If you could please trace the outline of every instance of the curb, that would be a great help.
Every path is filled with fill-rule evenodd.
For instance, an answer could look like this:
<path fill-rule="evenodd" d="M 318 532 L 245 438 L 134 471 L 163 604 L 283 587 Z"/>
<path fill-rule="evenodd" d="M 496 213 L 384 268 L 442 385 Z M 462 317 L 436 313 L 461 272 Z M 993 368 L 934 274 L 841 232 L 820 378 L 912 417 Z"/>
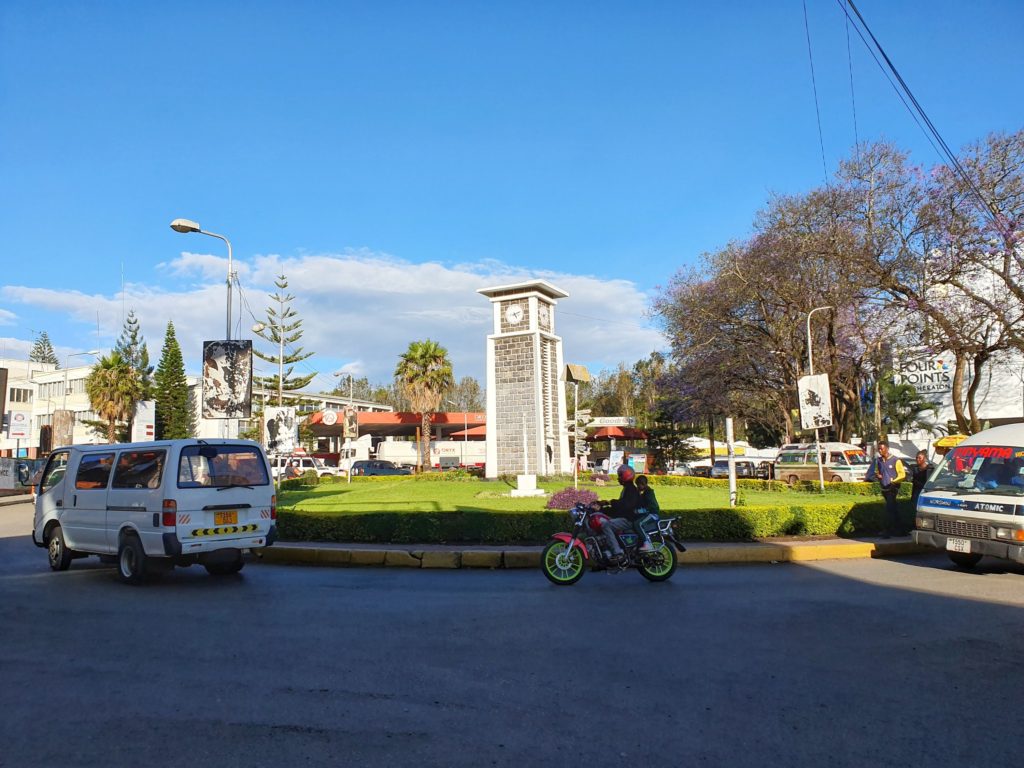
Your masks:
<path fill-rule="evenodd" d="M 362 566 L 432 569 L 449 569 L 472 568 L 505 569 L 540 568 L 542 548 L 493 549 L 413 548 L 350 546 L 279 543 L 252 554 L 254 559 L 267 564 L 327 566 L 331 567 Z M 882 558 L 931 552 L 931 548 L 915 544 L 910 538 L 893 541 L 843 541 L 721 544 L 713 543 L 692 543 L 679 557 L 680 564 L 720 564 L 806 562 L 825 560 Z"/>
<path fill-rule="evenodd" d="M 23 495 L 15 496 L 11 496 L 0 496 L 0 507 L 6 506 L 10 506 L 23 503 L 32 503 L 32 495 Z"/>

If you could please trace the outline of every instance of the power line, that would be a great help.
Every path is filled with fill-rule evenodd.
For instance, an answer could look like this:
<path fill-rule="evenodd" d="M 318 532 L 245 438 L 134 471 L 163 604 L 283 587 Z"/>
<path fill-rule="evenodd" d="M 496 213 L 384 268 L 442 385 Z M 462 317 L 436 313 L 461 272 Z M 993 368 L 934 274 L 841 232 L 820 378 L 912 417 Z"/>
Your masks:
<path fill-rule="evenodd" d="M 825 154 L 818 95 L 816 85 L 816 81 L 810 35 L 806 0 L 803 0 L 803 8 L 807 45 L 814 98 L 820 149 L 823 168 L 823 172 L 826 186 L 829 186 L 828 171 Z"/>
<path fill-rule="evenodd" d="M 859 135 L 857 121 L 855 93 L 852 60 L 852 55 L 849 30 L 850 20 L 847 13 L 845 16 L 845 26 L 847 49 L 851 99 L 853 124 L 855 140 L 855 151 L 859 161 Z"/>
<path fill-rule="evenodd" d="M 836 0 L 848 20 L 853 20 L 846 8 L 847 3 L 858 19 L 853 24 L 862 40 L 889 81 L 934 148 L 949 164 L 956 175 L 967 185 L 971 192 L 981 204 L 983 211 L 987 214 L 998 229 L 1005 234 L 1005 229 L 995 208 L 983 195 L 939 132 L 869 27 L 853 0 Z M 857 24 L 858 20 L 874 45 L 869 45 Z M 883 68 L 875 53 L 875 48 L 884 60 L 887 67 Z M 898 88 L 889 76 L 886 68 L 890 71 L 899 83 Z M 914 107 L 906 102 L 908 98 Z"/>

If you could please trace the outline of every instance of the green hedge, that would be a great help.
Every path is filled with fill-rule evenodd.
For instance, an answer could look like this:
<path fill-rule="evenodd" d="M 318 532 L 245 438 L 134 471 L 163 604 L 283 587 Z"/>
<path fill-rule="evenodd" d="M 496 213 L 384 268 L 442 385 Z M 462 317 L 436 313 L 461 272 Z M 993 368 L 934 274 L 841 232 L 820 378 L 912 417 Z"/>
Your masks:
<path fill-rule="evenodd" d="M 389 543 L 460 543 L 515 544 L 541 543 L 553 533 L 569 529 L 570 519 L 564 512 L 546 511 L 514 513 L 468 512 L 438 513 L 375 513 L 340 515 L 281 510 L 277 519 L 282 540 L 302 541 Z M 749 541 L 787 535 L 830 535 L 849 536 L 878 533 L 884 526 L 884 502 L 879 500 L 823 505 L 758 506 L 675 511 L 663 510 L 663 517 L 676 517 L 675 532 L 680 539 L 688 541 Z M 913 517 L 908 505 L 903 505 L 902 513 L 907 524 Z"/>
<path fill-rule="evenodd" d="M 802 493 L 820 493 L 820 484 L 816 481 L 800 481 L 791 486 L 784 481 L 776 480 L 737 479 L 737 488 L 767 491 Z M 661 475 L 648 475 L 650 485 L 699 487 L 708 488 L 724 488 L 728 486 L 728 479 L 717 479 L 687 476 Z M 880 497 L 880 486 L 874 482 L 825 482 L 826 491 L 854 496 Z M 905 482 L 900 485 L 898 497 L 910 499 L 911 494 L 911 483 Z"/>

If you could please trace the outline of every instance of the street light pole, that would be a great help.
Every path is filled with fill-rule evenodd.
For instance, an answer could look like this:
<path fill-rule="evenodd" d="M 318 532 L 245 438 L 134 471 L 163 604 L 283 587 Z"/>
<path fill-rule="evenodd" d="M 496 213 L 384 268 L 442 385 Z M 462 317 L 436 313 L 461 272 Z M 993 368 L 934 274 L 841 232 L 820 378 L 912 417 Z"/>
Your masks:
<path fill-rule="evenodd" d="M 76 356 L 94 356 L 99 354 L 99 350 L 93 350 L 89 351 L 76 353 L 69 353 L 66 357 L 63 380 L 63 389 L 62 410 L 65 415 L 63 418 L 66 419 L 66 407 L 68 384 L 68 367 L 70 358 Z M 71 433 L 69 436 L 69 442 L 74 443 L 74 419 L 71 422 Z"/>
<path fill-rule="evenodd" d="M 220 239 L 226 243 L 228 251 L 228 270 L 226 284 L 227 291 L 226 310 L 226 331 L 225 340 L 231 340 L 232 301 L 232 290 L 233 268 L 232 247 L 228 238 L 223 235 L 203 230 L 198 223 L 190 220 L 180 218 L 175 220 L 169 225 L 178 233 L 197 233 Z"/>
<path fill-rule="evenodd" d="M 833 306 L 821 306 L 813 309 L 809 311 L 806 319 L 806 328 L 808 347 L 808 365 L 809 375 L 814 376 L 812 345 L 812 339 L 810 327 L 811 317 L 815 312 L 827 310 L 832 310 Z M 815 427 L 815 440 L 820 489 L 824 492 L 823 467 L 820 443 L 819 429 Z"/>

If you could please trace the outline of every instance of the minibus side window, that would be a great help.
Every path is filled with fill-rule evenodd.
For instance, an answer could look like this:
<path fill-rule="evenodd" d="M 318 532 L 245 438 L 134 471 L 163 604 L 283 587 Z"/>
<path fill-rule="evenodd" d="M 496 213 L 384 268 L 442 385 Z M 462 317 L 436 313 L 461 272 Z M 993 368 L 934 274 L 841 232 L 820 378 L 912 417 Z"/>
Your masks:
<path fill-rule="evenodd" d="M 88 490 L 105 488 L 109 479 L 113 465 L 114 453 L 109 453 L 84 454 L 79 465 L 75 481 L 75 488 L 79 490 Z"/>
<path fill-rule="evenodd" d="M 125 451 L 120 454 L 112 483 L 112 488 L 156 488 L 160 486 L 165 457 L 165 451 L 146 450 L 148 451 Z"/>

